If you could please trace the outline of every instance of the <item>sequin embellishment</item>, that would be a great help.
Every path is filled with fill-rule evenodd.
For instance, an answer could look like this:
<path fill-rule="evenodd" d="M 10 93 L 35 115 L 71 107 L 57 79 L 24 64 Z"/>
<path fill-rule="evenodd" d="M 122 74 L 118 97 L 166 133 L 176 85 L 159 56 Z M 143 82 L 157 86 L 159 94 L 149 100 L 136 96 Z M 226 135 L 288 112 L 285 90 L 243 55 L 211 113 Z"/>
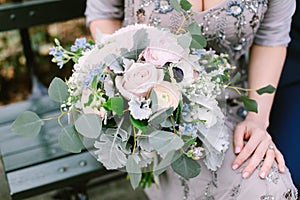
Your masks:
<path fill-rule="evenodd" d="M 226 12 L 227 10 L 227 14 L 231 15 L 235 17 L 236 17 L 240 16 L 243 12 L 244 8 L 244 5 L 241 3 L 237 1 L 230 1 L 228 4 L 227 8 Z"/>

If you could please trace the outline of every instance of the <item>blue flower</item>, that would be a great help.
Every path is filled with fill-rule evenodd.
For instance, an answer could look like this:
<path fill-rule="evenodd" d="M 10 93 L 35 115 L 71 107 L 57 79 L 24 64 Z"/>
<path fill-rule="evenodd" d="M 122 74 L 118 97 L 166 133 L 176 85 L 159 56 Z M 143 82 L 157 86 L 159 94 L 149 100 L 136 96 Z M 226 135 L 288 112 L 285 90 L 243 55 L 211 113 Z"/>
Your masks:
<path fill-rule="evenodd" d="M 55 59 L 55 61 L 61 70 L 62 66 L 63 68 L 64 63 L 63 59 L 64 53 L 62 48 L 58 47 L 51 47 L 49 53 L 49 55 L 52 55 Z"/>
<path fill-rule="evenodd" d="M 99 67 L 90 70 L 88 75 L 85 76 L 83 83 L 85 86 L 89 86 L 92 81 L 93 81 L 94 77 L 98 76 L 98 81 L 103 81 L 103 76 L 101 75 L 102 71 L 103 73 L 102 66 L 100 63 Z"/>
<path fill-rule="evenodd" d="M 183 126 L 180 127 L 181 129 L 182 134 L 184 135 L 188 135 L 193 137 L 194 138 L 198 137 L 197 136 L 197 128 L 195 123 L 188 124 L 184 123 Z"/>
<path fill-rule="evenodd" d="M 90 46 L 89 42 L 88 44 L 86 38 L 77 38 L 75 41 L 74 45 L 71 46 L 71 51 L 74 52 L 75 52 L 79 49 L 83 49 L 83 50 L 90 47 Z"/>

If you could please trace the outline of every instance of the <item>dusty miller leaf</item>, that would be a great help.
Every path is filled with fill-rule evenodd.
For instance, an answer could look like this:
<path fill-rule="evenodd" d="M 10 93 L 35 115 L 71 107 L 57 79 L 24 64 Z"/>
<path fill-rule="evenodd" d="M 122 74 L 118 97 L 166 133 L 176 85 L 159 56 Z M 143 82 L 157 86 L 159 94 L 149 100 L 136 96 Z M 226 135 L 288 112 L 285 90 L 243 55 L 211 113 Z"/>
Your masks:
<path fill-rule="evenodd" d="M 104 134 L 100 135 L 100 140 L 95 142 L 95 147 L 99 149 L 100 150 L 95 151 L 95 153 L 98 157 L 98 161 L 102 163 L 106 168 L 107 169 L 116 169 L 121 168 L 125 166 L 127 161 L 126 155 L 124 150 L 123 147 L 122 141 L 118 137 L 114 137 Z"/>

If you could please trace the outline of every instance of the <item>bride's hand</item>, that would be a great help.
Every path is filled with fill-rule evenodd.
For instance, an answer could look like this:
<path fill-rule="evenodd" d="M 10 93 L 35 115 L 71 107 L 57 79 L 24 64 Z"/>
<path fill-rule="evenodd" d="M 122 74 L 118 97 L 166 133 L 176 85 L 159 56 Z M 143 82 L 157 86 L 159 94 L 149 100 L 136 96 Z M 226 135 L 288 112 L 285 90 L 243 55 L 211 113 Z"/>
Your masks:
<path fill-rule="evenodd" d="M 264 179 L 269 173 L 275 159 L 277 161 L 279 172 L 283 173 L 285 169 L 285 162 L 282 154 L 276 147 L 272 140 L 271 136 L 269 134 L 266 130 L 266 126 L 258 120 L 248 117 L 245 120 L 237 125 L 234 134 L 234 150 L 237 155 L 236 159 L 233 161 L 232 166 L 233 169 L 237 169 L 250 157 L 249 161 L 246 166 L 242 171 L 243 178 L 248 178 L 258 166 L 264 158 L 263 164 L 259 172 L 259 176 Z M 244 142 L 247 141 L 247 143 Z"/>

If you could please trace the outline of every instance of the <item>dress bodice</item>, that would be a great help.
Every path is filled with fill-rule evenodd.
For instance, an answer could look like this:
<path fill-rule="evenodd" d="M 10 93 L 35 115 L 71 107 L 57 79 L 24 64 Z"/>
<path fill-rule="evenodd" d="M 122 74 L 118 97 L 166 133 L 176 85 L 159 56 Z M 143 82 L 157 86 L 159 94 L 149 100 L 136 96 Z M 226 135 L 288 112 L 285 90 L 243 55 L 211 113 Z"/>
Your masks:
<path fill-rule="evenodd" d="M 180 28 L 185 28 L 193 19 L 202 26 L 202 34 L 207 38 L 208 46 L 220 53 L 225 53 L 229 55 L 231 61 L 234 62 L 247 51 L 253 42 L 255 35 L 267 9 L 268 4 L 268 0 L 241 0 L 237 1 L 227 0 L 223 1 L 212 8 L 208 10 L 201 12 L 194 11 L 188 12 L 184 16 L 171 7 L 168 0 L 142 0 L 138 1 L 130 0 L 125 0 L 125 24 L 142 23 L 150 24 L 150 25 L 169 28 L 171 31 L 176 32 L 180 31 Z"/>

